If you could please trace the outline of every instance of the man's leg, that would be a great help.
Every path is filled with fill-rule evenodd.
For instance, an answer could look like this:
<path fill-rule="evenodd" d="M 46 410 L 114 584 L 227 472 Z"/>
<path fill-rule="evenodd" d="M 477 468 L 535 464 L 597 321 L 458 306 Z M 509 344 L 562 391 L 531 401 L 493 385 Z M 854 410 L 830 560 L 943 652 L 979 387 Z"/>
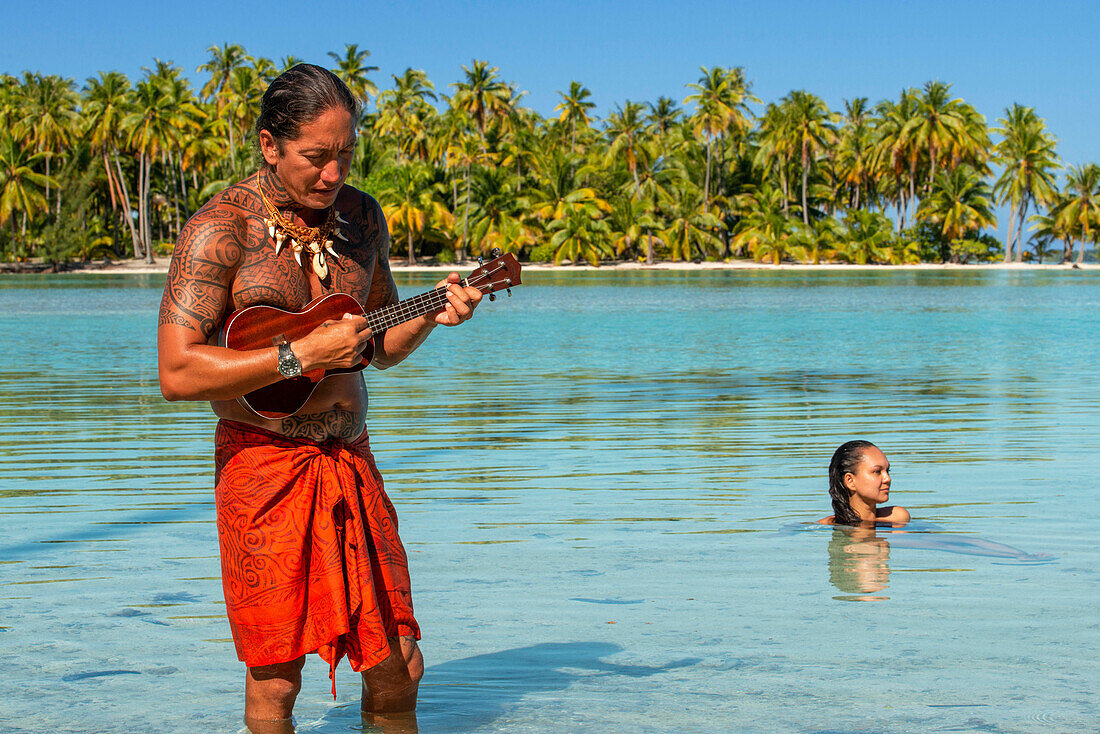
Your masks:
<path fill-rule="evenodd" d="M 390 638 L 390 656 L 384 661 L 362 673 L 363 683 L 362 710 L 367 713 L 384 714 L 410 712 L 415 710 L 419 683 L 424 673 L 423 657 L 414 637 L 404 636 L 399 638 Z"/>
<path fill-rule="evenodd" d="M 251 667 L 247 669 L 245 691 L 245 722 L 252 734 L 279 734 L 293 732 L 291 716 L 296 697 L 301 687 L 301 672 L 304 662 L 304 656 L 292 661 L 266 666 Z"/>

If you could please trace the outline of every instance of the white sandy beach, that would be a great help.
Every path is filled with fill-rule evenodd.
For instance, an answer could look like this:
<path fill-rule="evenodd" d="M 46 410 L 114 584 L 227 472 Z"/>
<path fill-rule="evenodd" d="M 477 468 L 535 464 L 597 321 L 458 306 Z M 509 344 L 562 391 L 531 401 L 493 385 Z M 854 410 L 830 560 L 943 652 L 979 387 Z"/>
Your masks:
<path fill-rule="evenodd" d="M 785 263 L 778 265 L 754 262 L 750 260 L 735 260 L 727 262 L 679 262 L 663 261 L 651 265 L 640 262 L 612 262 L 596 267 L 586 263 L 574 265 L 554 265 L 547 263 L 522 263 L 524 271 L 558 271 L 565 272 L 585 270 L 614 271 L 659 270 L 679 271 L 690 270 L 767 270 L 784 271 L 861 270 L 874 271 L 897 270 L 970 270 L 1046 270 L 1073 269 L 1076 264 L 1048 263 L 984 263 L 972 264 L 924 263 L 909 265 L 858 265 L 839 263 L 807 264 L 799 263 Z M 87 274 L 148 274 L 167 273 L 170 258 L 160 258 L 152 265 L 137 260 L 117 261 L 106 264 L 94 263 L 65 272 Z M 418 264 L 412 267 L 399 258 L 390 261 L 391 270 L 395 272 L 448 272 L 453 271 L 464 272 L 477 267 L 476 261 L 453 264 Z M 1084 263 L 1075 267 L 1082 269 L 1095 269 L 1100 267 L 1099 263 Z"/>

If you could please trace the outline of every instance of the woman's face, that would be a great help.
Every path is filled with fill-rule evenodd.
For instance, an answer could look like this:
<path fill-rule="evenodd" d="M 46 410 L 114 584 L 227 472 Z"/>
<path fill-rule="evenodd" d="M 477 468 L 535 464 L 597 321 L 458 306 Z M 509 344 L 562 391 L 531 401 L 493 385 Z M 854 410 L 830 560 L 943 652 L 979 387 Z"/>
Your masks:
<path fill-rule="evenodd" d="M 889 463 L 883 452 L 875 447 L 869 447 L 864 450 L 863 455 L 854 472 L 846 473 L 844 477 L 845 483 L 850 492 L 862 499 L 868 505 L 875 505 L 884 503 L 888 500 L 891 481 L 889 473 Z"/>

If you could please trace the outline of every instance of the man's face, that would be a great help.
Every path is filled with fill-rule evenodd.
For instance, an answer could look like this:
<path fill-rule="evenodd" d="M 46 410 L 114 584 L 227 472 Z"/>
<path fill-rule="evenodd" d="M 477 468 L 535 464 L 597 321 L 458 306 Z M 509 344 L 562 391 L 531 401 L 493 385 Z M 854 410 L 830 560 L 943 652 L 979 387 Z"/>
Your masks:
<path fill-rule="evenodd" d="M 277 144 L 273 137 L 264 129 L 260 134 L 261 149 L 267 163 L 272 166 L 291 197 L 302 206 L 314 209 L 325 209 L 333 204 L 349 173 L 356 141 L 356 132 L 352 116 L 343 108 L 330 108 L 311 122 L 302 126 L 298 138 Z"/>

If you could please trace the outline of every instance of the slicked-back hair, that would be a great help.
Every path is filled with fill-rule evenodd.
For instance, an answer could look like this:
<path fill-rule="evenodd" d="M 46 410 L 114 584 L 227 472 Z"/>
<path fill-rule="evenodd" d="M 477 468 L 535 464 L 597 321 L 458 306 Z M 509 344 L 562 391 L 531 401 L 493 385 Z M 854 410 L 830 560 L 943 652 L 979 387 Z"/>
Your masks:
<path fill-rule="evenodd" d="M 845 443 L 836 449 L 832 457 L 829 468 L 829 492 L 834 512 L 834 522 L 838 524 L 857 525 L 861 523 L 861 519 L 850 505 L 850 491 L 844 481 L 846 473 L 854 473 L 868 448 L 877 448 L 873 443 L 863 440 L 854 440 Z"/>
<path fill-rule="evenodd" d="M 360 105 L 344 82 L 329 70 L 316 65 L 303 63 L 288 69 L 272 81 L 263 95 L 260 112 L 255 125 L 257 140 L 261 130 L 266 130 L 280 143 L 297 139 L 303 126 L 315 120 L 329 109 L 345 109 L 351 116 L 357 126 L 360 113 Z"/>

